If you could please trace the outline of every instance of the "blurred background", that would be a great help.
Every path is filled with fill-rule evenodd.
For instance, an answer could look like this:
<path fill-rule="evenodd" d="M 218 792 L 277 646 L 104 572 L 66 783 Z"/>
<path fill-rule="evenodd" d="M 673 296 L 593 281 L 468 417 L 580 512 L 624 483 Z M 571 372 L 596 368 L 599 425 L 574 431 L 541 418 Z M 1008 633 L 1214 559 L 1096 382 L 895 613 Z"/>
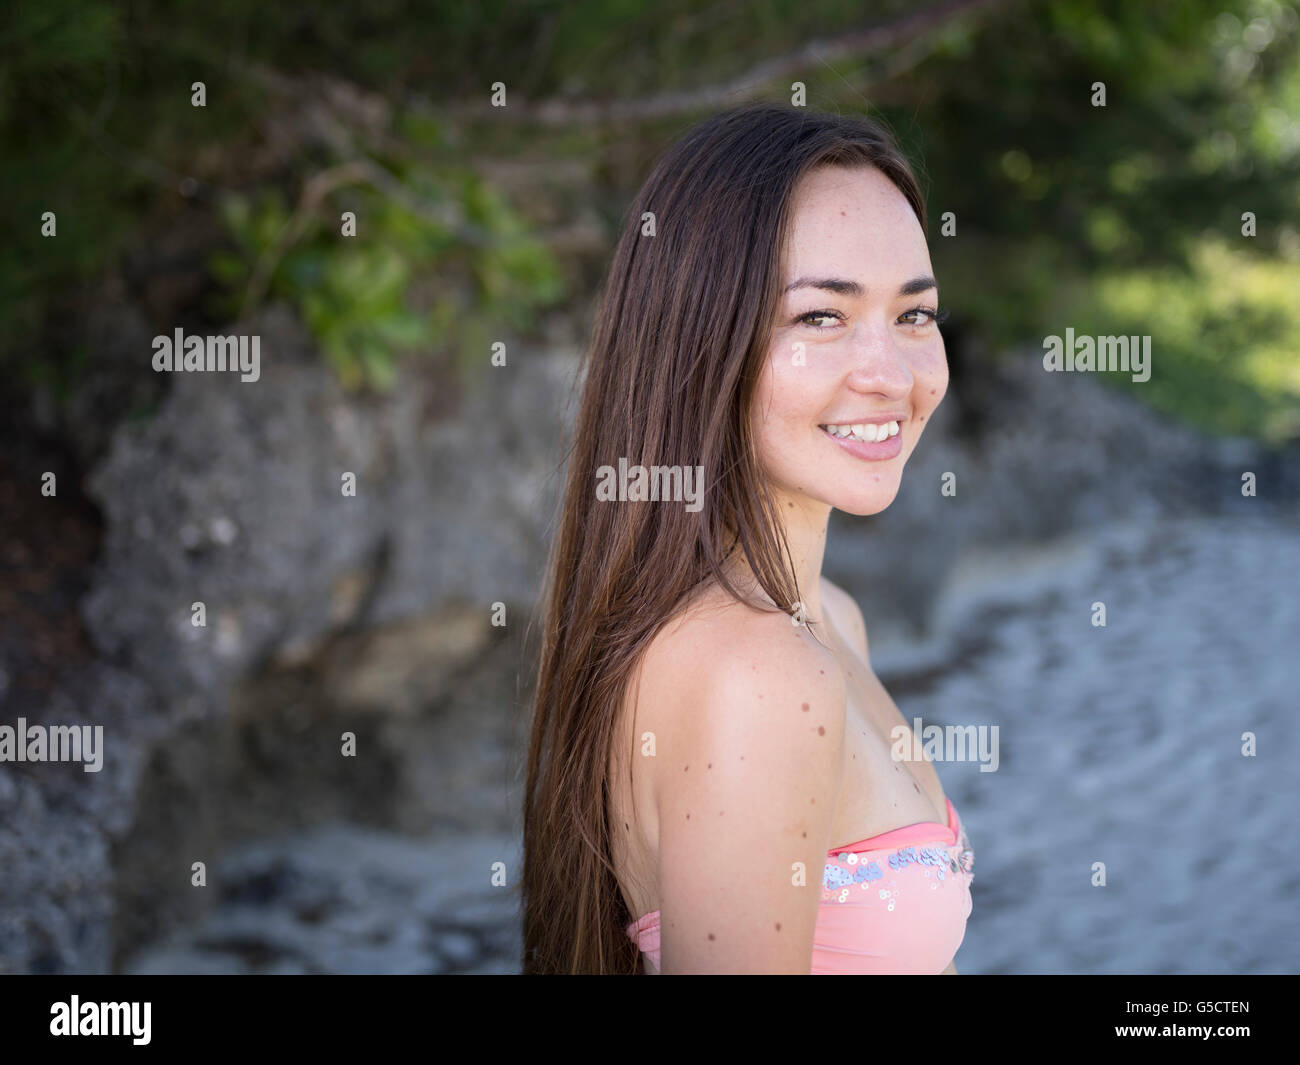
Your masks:
<path fill-rule="evenodd" d="M 809 107 L 883 118 L 918 167 L 927 193 L 952 384 L 888 511 L 868 519 L 834 516 L 825 572 L 852 592 L 866 615 L 875 669 L 910 722 L 999 726 L 1000 767 L 937 766 L 975 847 L 974 909 L 956 962 L 961 972 L 1296 972 L 1300 863 L 1292 832 L 1300 789 L 1300 580 L 1300 17 L 1279 0 L 850 3 L 840 0 L 257 4 L 46 0 L 7 5 L 0 28 L 0 724 L 102 724 L 105 766 L 0 762 L 0 972 L 517 972 L 520 774 L 542 573 L 595 296 L 625 208 L 661 150 L 695 121 L 749 99 L 790 102 L 797 81 Z M 152 371 L 153 336 L 259 334 L 261 378 Z M 1081 334 L 1151 336 L 1151 376 L 1043 372 L 1043 338 Z"/>

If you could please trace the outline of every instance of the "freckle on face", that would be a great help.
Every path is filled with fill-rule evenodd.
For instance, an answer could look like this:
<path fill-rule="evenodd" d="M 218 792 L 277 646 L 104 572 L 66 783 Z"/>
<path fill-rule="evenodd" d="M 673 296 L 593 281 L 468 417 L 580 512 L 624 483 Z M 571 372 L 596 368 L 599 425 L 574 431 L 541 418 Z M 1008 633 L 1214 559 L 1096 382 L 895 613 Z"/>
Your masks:
<path fill-rule="evenodd" d="M 819 726 L 818 729 L 818 733 L 819 735 L 823 735 L 825 734 L 825 730 L 823 726 Z"/>
<path fill-rule="evenodd" d="M 806 712 L 810 710 L 810 704 L 804 701 L 801 705 L 802 711 Z"/>

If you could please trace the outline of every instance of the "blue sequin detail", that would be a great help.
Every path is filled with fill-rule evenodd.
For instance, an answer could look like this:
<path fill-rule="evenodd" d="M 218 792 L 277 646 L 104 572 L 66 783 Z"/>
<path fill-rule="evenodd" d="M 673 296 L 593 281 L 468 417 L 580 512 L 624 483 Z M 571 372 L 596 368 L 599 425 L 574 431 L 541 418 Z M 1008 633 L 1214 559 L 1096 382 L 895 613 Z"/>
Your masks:
<path fill-rule="evenodd" d="M 947 868 L 951 859 L 947 852 L 930 847 L 918 848 L 909 846 L 901 849 L 889 857 L 889 864 L 892 869 L 897 870 L 904 868 L 907 864 L 916 863 L 933 867 L 941 880 L 945 878 Z"/>
<path fill-rule="evenodd" d="M 937 880 L 944 880 L 948 872 L 972 877 L 973 851 L 963 828 L 955 845 L 917 847 L 911 846 L 898 849 L 888 859 L 889 868 L 897 872 L 912 864 L 933 868 Z M 829 862 L 824 866 L 823 887 L 829 891 L 839 891 L 843 895 L 830 897 L 834 902 L 845 902 L 849 896 L 845 889 L 856 884 L 861 885 L 882 879 L 883 873 L 880 865 L 875 861 L 861 860 L 850 864 L 849 859 L 858 852 L 842 851 L 835 855 L 839 863 Z"/>
<path fill-rule="evenodd" d="M 877 862 L 873 861 L 868 863 L 861 864 L 851 871 L 838 865 L 828 863 L 825 867 L 823 881 L 823 885 L 828 889 L 840 888 L 854 884 L 874 881 L 883 878 L 883 872 Z"/>

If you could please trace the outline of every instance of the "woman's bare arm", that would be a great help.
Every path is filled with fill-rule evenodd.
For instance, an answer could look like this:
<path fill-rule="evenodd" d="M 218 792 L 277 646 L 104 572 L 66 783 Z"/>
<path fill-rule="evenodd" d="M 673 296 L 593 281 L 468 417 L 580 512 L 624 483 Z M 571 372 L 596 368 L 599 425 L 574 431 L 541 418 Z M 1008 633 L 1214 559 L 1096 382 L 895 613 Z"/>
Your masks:
<path fill-rule="evenodd" d="M 808 973 L 823 870 L 838 795 L 845 710 L 844 681 L 831 655 L 785 615 L 727 612 L 726 624 L 704 625 L 690 636 L 691 648 L 676 684 L 659 687 L 662 694 L 676 700 L 670 716 L 672 735 L 658 737 L 655 785 L 659 817 L 659 872 L 661 907 L 661 971 L 665 973 Z"/>

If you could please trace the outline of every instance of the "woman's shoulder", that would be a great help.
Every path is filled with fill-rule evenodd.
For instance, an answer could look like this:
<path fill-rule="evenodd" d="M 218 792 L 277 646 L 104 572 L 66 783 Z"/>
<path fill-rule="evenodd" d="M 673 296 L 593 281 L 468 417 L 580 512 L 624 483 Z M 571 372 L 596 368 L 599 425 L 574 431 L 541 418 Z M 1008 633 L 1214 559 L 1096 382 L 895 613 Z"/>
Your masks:
<path fill-rule="evenodd" d="M 842 734 L 845 692 L 843 672 L 835 656 L 790 616 L 774 609 L 761 610 L 739 601 L 721 589 L 706 589 L 664 626 L 648 648 L 640 672 L 639 719 L 644 715 L 643 727 L 652 729 L 655 721 L 681 742 L 707 741 L 706 736 L 760 729 L 776 744 L 790 739 L 786 733 L 807 729 L 806 709 L 816 706 L 819 725 L 834 735 Z"/>
<path fill-rule="evenodd" d="M 869 652 L 865 620 L 860 607 L 852 596 L 823 575 L 820 579 L 821 594 L 823 609 L 846 642 L 863 656 L 864 660 L 869 661 Z"/>
<path fill-rule="evenodd" d="M 771 607 L 760 608 L 741 601 L 715 585 L 703 590 L 669 619 L 652 642 L 651 650 L 661 661 L 672 661 L 678 669 L 701 670 L 710 675 L 726 674 L 727 667 L 745 663 L 753 664 L 756 657 L 775 656 L 781 665 L 797 670 L 812 668 L 826 669 L 824 658 L 833 658 L 793 616 Z"/>

